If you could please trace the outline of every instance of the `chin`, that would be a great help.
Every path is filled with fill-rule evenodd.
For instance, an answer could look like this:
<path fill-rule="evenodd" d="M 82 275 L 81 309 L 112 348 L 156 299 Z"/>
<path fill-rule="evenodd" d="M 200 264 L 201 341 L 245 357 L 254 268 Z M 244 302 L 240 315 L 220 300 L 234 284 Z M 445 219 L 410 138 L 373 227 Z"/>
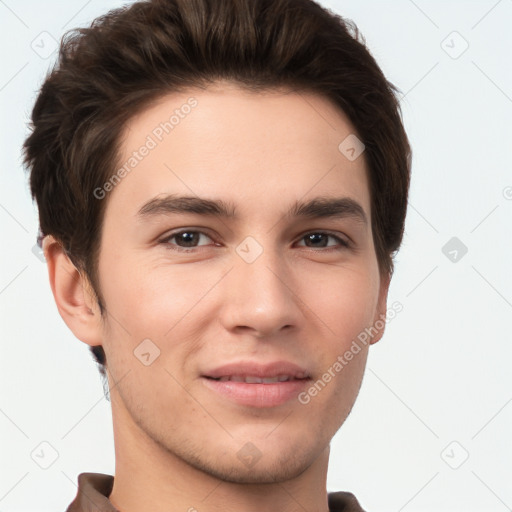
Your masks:
<path fill-rule="evenodd" d="M 248 464 L 241 462 L 237 456 L 230 461 L 222 463 L 218 461 L 214 464 L 203 463 L 196 467 L 204 472 L 221 480 L 227 482 L 241 484 L 265 484 L 282 483 L 298 477 L 308 469 L 314 461 L 316 457 L 308 458 L 295 453 L 292 457 L 273 456 L 273 460 L 269 461 L 263 456 L 252 464 Z"/>
<path fill-rule="evenodd" d="M 254 442 L 248 441 L 242 445 L 237 442 L 235 447 L 231 446 L 212 445 L 208 452 L 182 449 L 179 456 L 189 465 L 222 481 L 241 484 L 264 484 L 281 483 L 296 478 L 306 471 L 325 451 L 326 446 L 321 445 L 310 436 L 303 436 L 293 443 L 284 444 L 285 440 L 281 439 L 277 443 L 262 439 L 254 439 Z M 309 445 L 305 440 L 309 440 Z"/>

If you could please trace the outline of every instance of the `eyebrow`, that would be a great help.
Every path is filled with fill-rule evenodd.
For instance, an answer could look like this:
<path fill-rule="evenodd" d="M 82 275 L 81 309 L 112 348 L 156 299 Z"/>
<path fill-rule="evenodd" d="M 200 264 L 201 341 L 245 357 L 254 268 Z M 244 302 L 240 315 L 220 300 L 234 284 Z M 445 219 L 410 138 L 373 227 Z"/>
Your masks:
<path fill-rule="evenodd" d="M 191 196 L 180 196 L 171 194 L 152 198 L 139 209 L 137 216 L 142 219 L 167 214 L 183 214 L 190 213 L 199 215 L 229 219 L 238 219 L 235 204 L 218 199 L 210 199 Z M 307 201 L 296 201 L 285 214 L 285 218 L 306 218 L 310 219 L 331 218 L 341 219 L 350 218 L 355 220 L 366 226 L 368 225 L 368 219 L 362 206 L 356 201 L 349 197 L 330 197 L 320 196 Z"/>

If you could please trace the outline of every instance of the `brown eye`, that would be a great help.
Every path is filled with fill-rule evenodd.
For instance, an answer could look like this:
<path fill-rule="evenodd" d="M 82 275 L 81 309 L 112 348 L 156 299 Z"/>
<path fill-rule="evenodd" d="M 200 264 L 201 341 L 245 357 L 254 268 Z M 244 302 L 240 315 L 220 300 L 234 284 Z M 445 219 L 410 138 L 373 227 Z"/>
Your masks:
<path fill-rule="evenodd" d="M 202 235 L 207 238 L 211 240 L 211 238 L 203 232 L 195 230 L 183 230 L 176 232 L 172 233 L 160 242 L 166 245 L 166 247 L 172 250 L 183 251 L 187 252 L 188 249 L 194 249 L 197 247 L 202 247 L 197 245 L 200 240 Z M 171 242 L 171 241 L 175 239 L 175 242 Z"/>

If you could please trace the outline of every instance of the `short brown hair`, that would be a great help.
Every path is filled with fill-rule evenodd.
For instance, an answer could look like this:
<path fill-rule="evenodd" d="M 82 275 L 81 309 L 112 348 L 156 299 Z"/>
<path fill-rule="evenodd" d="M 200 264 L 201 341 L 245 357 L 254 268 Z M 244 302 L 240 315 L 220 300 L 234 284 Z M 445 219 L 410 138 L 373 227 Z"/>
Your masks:
<path fill-rule="evenodd" d="M 104 184 L 116 169 L 121 133 L 128 120 L 160 96 L 192 87 L 204 87 L 218 79 L 226 79 L 242 87 L 256 91 L 282 87 L 319 94 L 330 99 L 345 112 L 365 145 L 365 155 L 370 183 L 371 217 L 376 254 L 381 272 L 393 274 L 393 257 L 403 237 L 410 177 L 411 152 L 402 121 L 396 87 L 387 80 L 367 48 L 355 24 L 309 0 L 150 0 L 115 9 L 93 21 L 90 27 L 68 31 L 62 39 L 58 61 L 42 86 L 32 112 L 31 132 L 24 144 L 24 164 L 30 171 L 31 196 L 37 200 L 40 222 L 40 237 L 51 234 L 60 242 L 77 268 L 85 272 L 95 292 L 102 315 L 105 310 L 97 277 L 97 268 L 102 221 L 107 201 L 98 200 L 92 192 Z M 104 378 L 106 361 L 103 347 L 91 347 Z"/>

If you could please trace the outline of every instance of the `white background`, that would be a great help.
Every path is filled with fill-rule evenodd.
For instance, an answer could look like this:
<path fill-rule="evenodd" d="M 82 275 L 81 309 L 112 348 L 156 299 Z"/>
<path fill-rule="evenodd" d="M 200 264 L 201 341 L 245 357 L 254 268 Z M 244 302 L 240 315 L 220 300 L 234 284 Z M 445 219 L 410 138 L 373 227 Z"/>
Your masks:
<path fill-rule="evenodd" d="M 512 397 L 511 358 L 512 278 L 509 269 L 512 258 L 512 125 L 512 0 L 448 1 L 325 0 L 319 3 L 355 21 L 387 77 L 401 89 L 405 125 L 414 151 L 410 204 L 403 245 L 397 259 L 389 300 L 403 303 L 403 311 L 388 325 L 384 338 L 370 349 L 368 366 L 354 410 L 333 440 L 327 490 L 351 490 L 368 511 L 503 511 L 512 509 Z M 76 476 L 82 472 L 115 473 L 110 404 L 104 397 L 100 377 L 86 346 L 74 338 L 56 311 L 44 265 L 32 251 L 37 235 L 37 214 L 21 164 L 20 149 L 27 132 L 26 124 L 38 89 L 56 54 L 48 55 L 65 30 L 85 24 L 122 1 L 26 1 L 0 0 L 0 34 L 2 46 L 2 69 L 0 77 L 0 221 L 2 248 L 0 255 L 1 372 L 0 403 L 0 512 L 65 510 L 76 494 Z M 48 469 L 42 469 L 30 455 L 45 440 L 60 454 Z M 441 250 L 455 236 L 469 251 L 454 263 Z M 44 37 L 44 48 L 32 49 Z M 44 444 L 46 458 L 52 451 Z"/>

